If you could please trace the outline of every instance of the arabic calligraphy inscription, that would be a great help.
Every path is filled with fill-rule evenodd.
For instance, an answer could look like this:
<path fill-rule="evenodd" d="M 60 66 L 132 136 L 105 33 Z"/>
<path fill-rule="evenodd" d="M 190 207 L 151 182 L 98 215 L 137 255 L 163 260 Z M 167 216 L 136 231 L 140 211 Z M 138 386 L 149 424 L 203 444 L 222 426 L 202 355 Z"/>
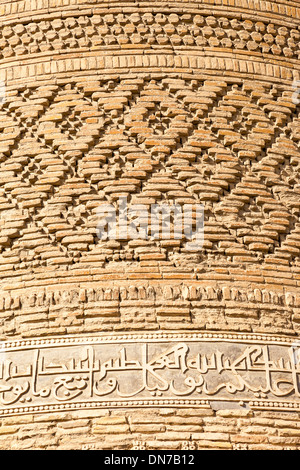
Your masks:
<path fill-rule="evenodd" d="M 123 336 L 122 340 L 108 341 L 99 338 L 77 344 L 70 342 L 55 344 L 46 341 L 41 347 L 15 348 L 2 350 L 0 356 L 0 411 L 14 406 L 96 402 L 100 404 L 105 401 L 124 402 L 135 399 L 148 400 L 161 400 L 166 399 L 179 400 L 183 398 L 223 400 L 239 400 L 248 401 L 258 399 L 274 400 L 279 399 L 289 403 L 300 402 L 300 347 L 291 344 L 241 341 L 200 340 L 187 335 L 186 338 L 146 340 L 126 341 Z"/>

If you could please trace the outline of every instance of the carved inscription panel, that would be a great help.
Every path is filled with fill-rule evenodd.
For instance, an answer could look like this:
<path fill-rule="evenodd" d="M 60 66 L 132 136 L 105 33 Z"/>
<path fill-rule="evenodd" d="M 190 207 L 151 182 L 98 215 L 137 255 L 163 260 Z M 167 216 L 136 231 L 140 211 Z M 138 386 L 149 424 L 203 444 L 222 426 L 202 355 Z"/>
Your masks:
<path fill-rule="evenodd" d="M 300 343 L 290 338 L 258 336 L 254 335 L 192 334 L 145 334 L 112 336 L 70 337 L 3 343 L 0 352 L 0 414 L 9 414 L 90 407 L 145 406 L 209 406 L 210 402 L 236 402 L 253 407 L 300 408 Z"/>

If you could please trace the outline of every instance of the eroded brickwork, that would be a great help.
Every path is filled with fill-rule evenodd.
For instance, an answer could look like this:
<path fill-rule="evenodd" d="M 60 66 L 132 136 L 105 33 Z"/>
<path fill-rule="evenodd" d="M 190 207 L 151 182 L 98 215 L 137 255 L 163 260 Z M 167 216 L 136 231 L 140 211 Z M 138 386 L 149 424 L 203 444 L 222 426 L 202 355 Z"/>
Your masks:
<path fill-rule="evenodd" d="M 299 450 L 299 413 L 250 412 L 241 410 L 215 411 L 210 409 L 204 410 L 171 409 L 161 410 L 138 410 L 129 411 L 113 411 L 109 414 L 100 410 L 57 414 L 53 413 L 22 417 L 2 418 L 3 422 L 0 428 L 0 440 L 2 449 L 28 450 L 33 448 L 54 450 L 58 449 L 67 450 L 79 449 L 86 450 L 159 450 L 163 449 L 174 450 Z"/>
<path fill-rule="evenodd" d="M 298 1 L 231 0 L 153 1 L 0 0 L 0 77 L 6 85 L 5 102 L 0 105 L 0 340 L 23 345 L 21 341 L 75 335 L 127 334 L 131 332 L 207 332 L 257 334 L 267 341 L 298 340 L 300 320 L 300 103 L 297 83 L 300 79 L 299 45 L 300 6 Z M 115 409 L 114 405 L 93 410 L 55 411 L 12 408 L 1 419 L 0 434 L 1 448 L 162 448 L 279 449 L 300 448 L 298 413 L 281 402 L 268 402 L 269 412 L 253 402 L 246 411 L 236 395 L 235 410 L 216 409 L 212 402 L 201 408 L 162 406 Z M 205 238 L 203 250 L 189 253 L 184 240 L 99 240 L 96 233 L 98 206 L 116 203 L 119 197 L 127 197 L 131 203 L 147 205 L 162 202 L 181 204 L 203 203 L 205 210 Z"/>

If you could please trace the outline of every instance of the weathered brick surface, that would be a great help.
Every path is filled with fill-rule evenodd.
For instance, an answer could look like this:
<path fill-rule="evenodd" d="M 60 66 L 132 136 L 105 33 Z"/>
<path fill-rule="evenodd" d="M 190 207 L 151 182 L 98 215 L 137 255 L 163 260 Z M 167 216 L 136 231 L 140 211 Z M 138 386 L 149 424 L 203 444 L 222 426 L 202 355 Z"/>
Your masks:
<path fill-rule="evenodd" d="M 0 0 L 0 78 L 6 82 L 6 102 L 0 106 L 0 333 L 3 340 L 75 334 L 148 330 L 202 330 L 277 334 L 298 337 L 300 329 L 300 130 L 299 104 L 295 103 L 293 82 L 300 79 L 299 43 L 300 11 L 299 1 L 229 0 L 160 1 Z M 1 418 L 0 445 L 1 449 L 58 448 L 241 449 L 296 449 L 299 445 L 298 414 L 289 412 L 164 409 L 158 410 L 100 410 Z M 199 253 L 188 253 L 182 240 L 99 242 L 96 233 L 98 205 L 115 202 L 121 195 L 148 206 L 154 202 L 204 203 L 206 224 L 204 249 Z"/>
<path fill-rule="evenodd" d="M 292 413 L 275 413 L 228 410 L 230 411 L 194 410 L 161 409 L 163 410 L 153 410 L 111 411 L 100 417 L 100 411 L 75 412 L 57 415 L 53 414 L 46 414 L 28 417 L 3 418 L 0 430 L 1 449 L 83 449 L 87 450 L 100 449 L 115 450 L 115 448 L 132 450 L 149 449 L 200 450 L 204 449 L 245 450 L 299 450 L 299 427 L 298 414 Z"/>

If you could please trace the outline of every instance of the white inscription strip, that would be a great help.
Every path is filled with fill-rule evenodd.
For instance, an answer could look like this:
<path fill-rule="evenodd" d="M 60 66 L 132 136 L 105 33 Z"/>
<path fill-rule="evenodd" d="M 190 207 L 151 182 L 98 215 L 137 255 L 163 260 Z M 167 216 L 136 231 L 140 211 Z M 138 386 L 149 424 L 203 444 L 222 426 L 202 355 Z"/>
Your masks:
<path fill-rule="evenodd" d="M 236 401 L 259 407 L 300 408 L 300 344 L 289 338 L 259 336 L 255 335 L 193 334 L 158 334 L 82 337 L 66 337 L 5 343 L 0 351 L 0 414 L 35 412 L 89 407 L 186 405 L 207 406 L 213 401 Z"/>

